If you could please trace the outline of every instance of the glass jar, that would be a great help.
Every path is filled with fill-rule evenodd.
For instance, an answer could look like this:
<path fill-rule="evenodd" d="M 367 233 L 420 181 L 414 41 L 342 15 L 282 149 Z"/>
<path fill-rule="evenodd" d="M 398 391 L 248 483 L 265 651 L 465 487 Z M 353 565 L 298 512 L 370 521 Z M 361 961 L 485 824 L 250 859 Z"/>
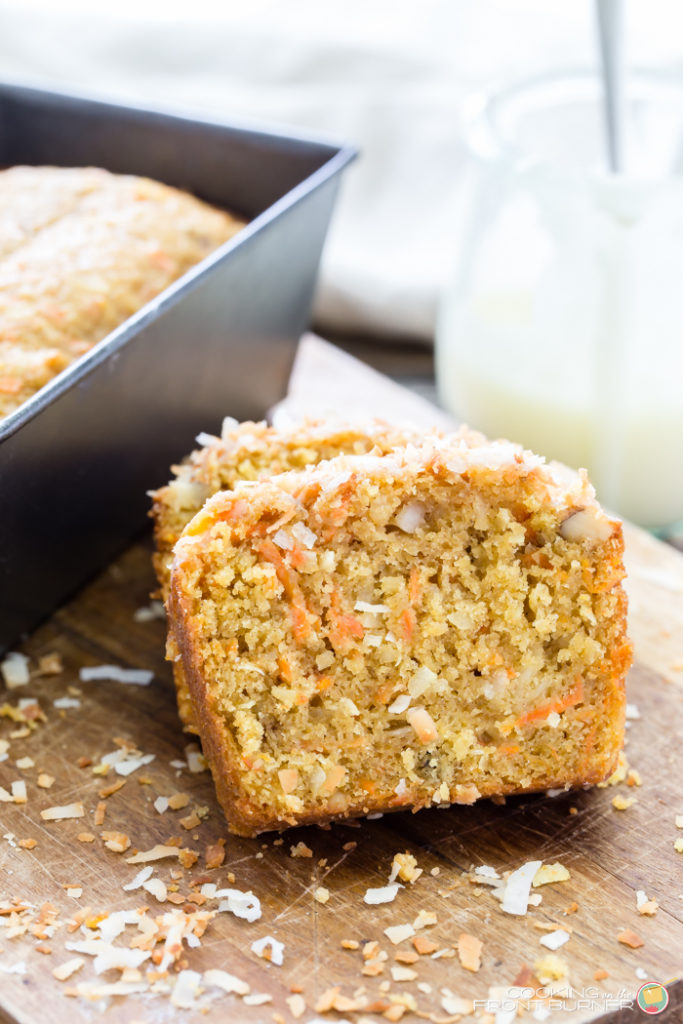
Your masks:
<path fill-rule="evenodd" d="M 683 518 L 683 83 L 651 72 L 631 75 L 626 101 L 627 173 L 616 177 L 606 172 L 600 83 L 592 73 L 542 76 L 490 97 L 472 97 L 466 107 L 467 138 L 473 157 L 471 189 L 454 282 L 441 301 L 436 340 L 437 381 L 444 406 L 491 437 L 505 436 L 569 466 L 586 466 L 604 505 L 646 527 L 666 527 Z"/>

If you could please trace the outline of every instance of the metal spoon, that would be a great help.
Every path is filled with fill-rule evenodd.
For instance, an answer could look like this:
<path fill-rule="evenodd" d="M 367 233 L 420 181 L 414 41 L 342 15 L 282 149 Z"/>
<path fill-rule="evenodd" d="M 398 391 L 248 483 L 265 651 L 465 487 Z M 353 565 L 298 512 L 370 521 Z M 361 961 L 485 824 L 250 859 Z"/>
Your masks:
<path fill-rule="evenodd" d="M 604 111 L 609 169 L 614 174 L 624 173 L 624 58 L 623 35 L 623 0 L 595 0 L 595 4 L 601 56 L 601 68 L 603 83 Z"/>

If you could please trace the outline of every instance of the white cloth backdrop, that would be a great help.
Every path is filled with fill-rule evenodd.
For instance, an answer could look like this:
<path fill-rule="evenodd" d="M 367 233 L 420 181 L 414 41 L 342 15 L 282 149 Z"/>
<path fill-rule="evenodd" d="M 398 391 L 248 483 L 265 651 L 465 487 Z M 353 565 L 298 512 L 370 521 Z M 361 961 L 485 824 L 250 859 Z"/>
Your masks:
<path fill-rule="evenodd" d="M 545 69 L 594 61 L 592 0 L 221 0 L 164 0 L 0 0 L 0 76 L 51 84 L 163 106 L 271 121 L 314 129 L 354 142 L 362 151 L 362 159 L 349 171 L 324 257 L 316 310 L 321 326 L 431 339 L 439 291 L 446 282 L 458 235 L 459 203 L 465 156 L 459 132 L 459 105 L 465 92 Z M 630 22 L 630 58 L 636 63 L 683 63 L 683 5 L 676 0 L 627 0 Z"/>

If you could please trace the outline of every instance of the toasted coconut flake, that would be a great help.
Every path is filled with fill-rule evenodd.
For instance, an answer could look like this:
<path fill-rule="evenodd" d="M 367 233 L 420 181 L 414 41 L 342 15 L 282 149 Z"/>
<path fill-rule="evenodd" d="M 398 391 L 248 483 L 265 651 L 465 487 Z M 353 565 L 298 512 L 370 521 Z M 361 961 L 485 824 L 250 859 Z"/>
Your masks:
<path fill-rule="evenodd" d="M 158 902 L 164 902 L 167 897 L 167 886 L 160 878 L 151 878 L 142 882 L 142 887 L 148 892 L 155 897 Z"/>
<path fill-rule="evenodd" d="M 250 1006 L 260 1006 L 272 1002 L 272 996 L 265 993 L 252 993 L 243 997 L 244 1004 Z"/>
<path fill-rule="evenodd" d="M 450 994 L 442 996 L 441 1005 L 447 1014 L 459 1017 L 471 1015 L 474 1011 L 474 1005 L 472 1001 Z"/>
<path fill-rule="evenodd" d="M 19 759 L 15 762 L 16 767 L 21 770 L 27 770 L 34 767 L 35 763 L 31 757 L 27 756 Z"/>
<path fill-rule="evenodd" d="M 542 864 L 541 866 L 533 877 L 532 886 L 536 888 L 546 884 L 565 881 L 569 880 L 571 876 L 568 869 L 558 862 L 551 864 Z"/>
<path fill-rule="evenodd" d="M 330 897 L 330 893 L 328 889 L 319 885 L 314 892 L 313 896 L 316 902 L 320 904 L 325 904 L 329 901 Z"/>
<path fill-rule="evenodd" d="M 23 839 L 18 841 L 18 845 L 20 848 L 29 849 L 29 850 L 34 849 L 37 845 L 37 840 L 32 838 L 28 839 Z"/>
<path fill-rule="evenodd" d="M 391 971 L 392 979 L 396 982 L 402 982 L 413 981 L 417 979 L 418 973 L 413 969 L 409 967 L 399 965 L 391 966 Z"/>
<path fill-rule="evenodd" d="M 56 806 L 40 811 L 41 818 L 46 821 L 59 821 L 72 818 L 80 818 L 84 816 L 84 810 L 82 802 L 76 802 L 66 805 Z"/>
<path fill-rule="evenodd" d="M 306 1003 L 304 998 L 299 994 L 295 994 L 285 999 L 291 1013 L 295 1020 L 301 1019 L 306 1010 Z"/>
<path fill-rule="evenodd" d="M 461 933 L 458 939 L 457 949 L 460 962 L 464 969 L 475 973 L 479 971 L 481 964 L 481 955 L 483 948 L 483 942 L 471 934 Z"/>
<path fill-rule="evenodd" d="M 6 686 L 9 691 L 24 686 L 30 681 L 29 664 L 29 659 L 23 654 L 19 652 L 9 652 L 0 664 L 0 672 L 2 675 Z"/>
<path fill-rule="evenodd" d="M 275 965 L 282 966 L 283 962 L 284 946 L 281 942 L 271 936 L 265 936 L 265 937 L 252 943 L 251 950 L 258 956 L 269 961 Z"/>
<path fill-rule="evenodd" d="M 644 940 L 637 935 L 636 933 L 629 929 L 625 929 L 618 934 L 617 938 L 619 942 L 633 949 L 637 949 L 644 945 Z"/>
<path fill-rule="evenodd" d="M 176 858 L 180 855 L 178 847 L 162 844 L 158 844 L 147 851 L 141 851 L 126 859 L 126 863 L 131 864 L 146 863 L 171 857 Z"/>
<path fill-rule="evenodd" d="M 425 745 L 433 743 L 439 740 L 439 735 L 435 722 L 427 710 L 421 706 L 408 710 L 406 717 L 409 724 L 415 732 L 419 741 Z"/>
<path fill-rule="evenodd" d="M 170 1000 L 172 1005 L 181 1009 L 192 1009 L 196 1004 L 196 1000 L 201 991 L 201 985 L 202 975 L 198 972 L 187 969 L 181 971 L 177 976 Z"/>
<path fill-rule="evenodd" d="M 165 612 L 163 602 L 154 600 L 149 605 L 140 607 L 134 611 L 133 618 L 135 622 L 146 622 L 156 620 L 165 620 Z"/>
<path fill-rule="evenodd" d="M 540 941 L 541 944 L 552 950 L 557 950 L 567 942 L 569 941 L 570 935 L 566 930 L 561 929 L 557 929 L 541 936 Z"/>
<path fill-rule="evenodd" d="M 51 788 L 55 781 L 55 777 L 52 776 L 46 773 L 40 773 L 37 780 L 37 787 L 47 789 Z"/>
<path fill-rule="evenodd" d="M 167 810 L 169 806 L 169 799 L 163 796 L 158 796 L 155 800 L 153 805 L 155 809 L 159 814 L 163 814 Z"/>
<path fill-rule="evenodd" d="M 659 907 L 657 900 L 648 900 L 646 893 L 642 890 L 638 890 L 636 894 L 636 904 L 639 914 L 647 916 L 655 916 Z"/>
<path fill-rule="evenodd" d="M 97 803 L 94 820 L 96 826 L 101 826 L 104 822 L 105 815 L 107 806 L 105 801 L 102 800 Z"/>
<path fill-rule="evenodd" d="M 131 843 L 130 839 L 126 834 L 115 831 L 106 831 L 101 834 L 105 847 L 113 852 L 120 853 L 124 852 L 130 847 Z"/>
<path fill-rule="evenodd" d="M 27 802 L 27 795 L 26 784 L 24 780 L 17 780 L 12 782 L 11 787 L 12 798 L 15 804 L 23 804 Z"/>
<path fill-rule="evenodd" d="M 151 754 L 136 756 L 128 754 L 128 756 L 114 764 L 114 771 L 118 774 L 125 777 L 130 775 L 141 767 L 150 763 L 155 759 L 155 755 Z"/>
<path fill-rule="evenodd" d="M 87 832 L 82 832 L 77 835 L 77 841 L 84 843 L 90 843 L 94 842 L 96 837 L 93 833 Z"/>
<path fill-rule="evenodd" d="M 393 902 L 399 890 L 402 886 L 397 883 L 393 883 L 380 887 L 367 889 L 364 898 L 364 903 L 371 905 L 378 905 Z"/>
<path fill-rule="evenodd" d="M 189 772 L 195 774 L 201 773 L 208 770 L 208 764 L 197 744 L 189 744 L 185 749 L 185 754 Z"/>
<path fill-rule="evenodd" d="M 141 887 L 151 876 L 154 870 L 151 866 L 146 866 L 139 871 L 129 883 L 123 886 L 123 891 L 133 891 Z"/>
<path fill-rule="evenodd" d="M 415 935 L 415 931 L 412 924 L 407 923 L 400 925 L 390 926 L 384 929 L 384 933 L 391 942 L 396 945 Z"/>
<path fill-rule="evenodd" d="M 20 961 L 10 965 L 0 964 L 0 972 L 6 974 L 27 975 L 27 967 L 25 961 Z"/>
<path fill-rule="evenodd" d="M 224 889 L 216 892 L 215 896 L 223 901 L 218 906 L 218 912 L 230 912 L 239 918 L 252 922 L 261 917 L 261 907 L 259 899 L 251 891 L 229 890 Z"/>
<path fill-rule="evenodd" d="M 206 985 L 212 985 L 218 987 L 228 994 L 236 994 L 242 996 L 248 995 L 250 991 L 250 986 L 243 980 L 221 969 L 210 969 L 204 972 L 203 978 Z"/>
<path fill-rule="evenodd" d="M 395 522 L 403 532 L 409 533 L 413 533 L 424 524 L 426 509 L 422 502 L 415 500 L 411 500 L 404 504 L 395 517 Z"/>
<path fill-rule="evenodd" d="M 65 696 L 56 699 L 52 702 L 54 707 L 59 710 L 76 709 L 81 707 L 81 701 L 77 698 L 69 696 Z"/>
<path fill-rule="evenodd" d="M 532 881 L 543 863 L 537 860 L 527 862 L 515 871 L 508 877 L 503 895 L 501 907 L 504 912 L 515 915 L 523 915 L 527 912 Z"/>
<path fill-rule="evenodd" d="M 126 779 L 121 779 L 107 787 L 102 788 L 98 792 L 99 797 L 102 799 L 106 799 L 121 789 L 126 783 Z"/>
<path fill-rule="evenodd" d="M 55 978 L 60 981 L 65 981 L 78 971 L 85 963 L 84 957 L 75 957 L 52 969 L 52 973 Z"/>
<path fill-rule="evenodd" d="M 426 936 L 417 935 L 412 939 L 412 943 L 416 951 L 419 955 L 430 955 L 437 951 L 438 947 L 438 944 Z"/>
<path fill-rule="evenodd" d="M 150 684 L 154 676 L 153 672 L 140 669 L 125 669 L 118 666 L 105 664 L 96 666 L 81 667 L 79 671 L 79 678 L 84 682 L 103 680 L 113 681 L 125 684 L 145 686 Z"/>

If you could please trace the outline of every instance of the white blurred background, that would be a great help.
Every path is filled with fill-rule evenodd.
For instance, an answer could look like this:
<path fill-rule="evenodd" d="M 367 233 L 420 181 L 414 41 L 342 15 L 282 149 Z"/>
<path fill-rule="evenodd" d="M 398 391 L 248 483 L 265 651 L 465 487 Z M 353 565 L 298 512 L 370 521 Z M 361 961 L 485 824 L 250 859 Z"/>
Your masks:
<path fill-rule="evenodd" d="M 293 125 L 322 131 L 359 145 L 363 156 L 348 175 L 325 255 L 317 304 L 317 322 L 331 329 L 432 340 L 437 296 L 447 279 L 456 245 L 465 159 L 459 124 L 459 106 L 465 93 L 551 68 L 595 65 L 593 10 L 590 0 L 369 0 L 182 0 L 120 0 L 105 4 L 83 0 L 0 0 L 0 75 L 4 78 L 61 86 L 153 105 Z M 683 69 L 683 4 L 674 0 L 628 0 L 629 64 Z"/>

